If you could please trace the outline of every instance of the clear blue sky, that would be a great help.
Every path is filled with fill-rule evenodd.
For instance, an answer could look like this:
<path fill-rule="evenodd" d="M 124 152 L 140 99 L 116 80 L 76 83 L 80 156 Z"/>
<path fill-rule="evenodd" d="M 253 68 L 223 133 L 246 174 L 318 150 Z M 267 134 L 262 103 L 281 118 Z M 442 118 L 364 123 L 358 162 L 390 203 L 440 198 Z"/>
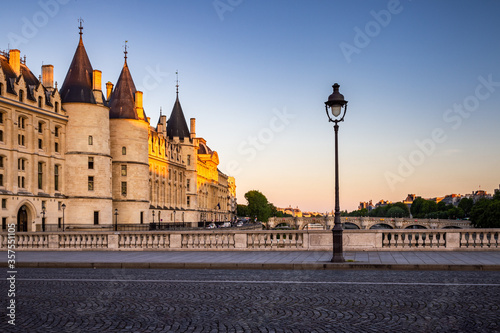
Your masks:
<path fill-rule="evenodd" d="M 84 43 L 93 67 L 103 72 L 103 81 L 116 82 L 123 64 L 123 44 L 128 39 L 128 64 L 137 87 L 143 90 L 146 113 L 156 125 L 160 108 L 169 115 L 175 99 L 175 71 L 179 70 L 180 98 L 186 118 L 196 117 L 197 135 L 205 138 L 209 146 L 219 152 L 221 171 L 236 177 L 239 202 L 245 203 L 243 194 L 252 189 L 261 190 L 277 207 L 298 206 L 303 210 L 331 211 L 334 203 L 333 159 L 334 139 L 332 125 L 327 122 L 323 105 L 336 81 L 349 103 L 345 122 L 341 123 L 339 136 L 341 209 L 355 210 L 360 201 L 403 200 L 409 192 L 429 198 L 454 193 L 466 194 L 480 188 L 491 192 L 500 185 L 500 45 L 497 36 L 500 31 L 500 1 L 355 1 L 174 0 L 168 1 L 100 1 L 43 0 L 9 2 L 2 5 L 1 49 L 19 48 L 31 70 L 39 76 L 42 63 L 55 65 L 55 79 L 62 84 L 78 42 L 78 17 L 84 20 Z"/>

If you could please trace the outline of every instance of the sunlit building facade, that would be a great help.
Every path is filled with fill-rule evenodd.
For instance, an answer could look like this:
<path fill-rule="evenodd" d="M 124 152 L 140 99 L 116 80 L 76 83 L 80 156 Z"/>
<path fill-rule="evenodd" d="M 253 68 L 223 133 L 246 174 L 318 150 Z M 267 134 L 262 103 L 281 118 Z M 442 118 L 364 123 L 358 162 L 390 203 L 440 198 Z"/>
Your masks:
<path fill-rule="evenodd" d="M 52 65 L 42 65 L 42 75 L 38 78 L 29 70 L 18 49 L 0 53 L 0 189 L 2 225 L 4 231 L 9 224 L 17 224 L 17 231 L 42 231 L 51 226 L 51 230 L 81 225 L 144 224 L 155 222 L 185 223 L 194 226 L 207 221 L 222 222 L 233 220 L 236 209 L 236 187 L 234 178 L 227 176 L 218 169 L 218 154 L 207 146 L 205 139 L 196 137 L 195 119 L 191 118 L 188 128 L 179 99 L 178 88 L 175 102 L 170 117 L 161 114 L 156 125 L 152 124 L 143 107 L 143 93 L 136 90 L 127 62 L 126 49 L 123 68 L 116 84 L 106 83 L 105 91 L 102 90 L 101 71 L 93 69 L 83 43 L 81 28 L 80 37 L 72 62 L 60 90 L 54 82 Z"/>

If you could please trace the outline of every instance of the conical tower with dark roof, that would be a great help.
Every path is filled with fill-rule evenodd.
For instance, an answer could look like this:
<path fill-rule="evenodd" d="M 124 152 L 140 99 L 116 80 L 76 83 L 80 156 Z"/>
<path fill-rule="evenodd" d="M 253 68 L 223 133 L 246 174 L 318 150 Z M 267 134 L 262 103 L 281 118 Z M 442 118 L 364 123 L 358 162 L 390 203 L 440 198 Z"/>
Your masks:
<path fill-rule="evenodd" d="M 182 108 L 179 100 L 178 91 L 178 86 L 177 84 L 176 100 L 173 107 L 171 114 L 166 127 L 167 135 L 170 140 L 177 136 L 180 140 L 184 140 L 185 138 L 190 139 L 190 132 L 186 122 Z"/>
<path fill-rule="evenodd" d="M 125 47 L 125 61 L 114 90 L 111 94 L 109 103 L 110 109 L 110 138 L 111 154 L 113 162 L 112 167 L 112 186 L 113 210 L 117 210 L 120 215 L 120 223 L 143 223 L 148 221 L 149 203 L 149 185 L 147 180 L 149 176 L 148 139 L 149 124 L 143 109 L 142 101 L 143 95 L 142 91 L 137 91 L 127 64 L 127 52 Z"/>
<path fill-rule="evenodd" d="M 78 45 L 72 61 L 60 91 L 61 97 L 63 103 L 77 102 L 82 103 L 89 103 L 96 104 L 93 92 L 92 75 L 93 77 L 93 69 L 83 43 L 82 32 L 83 27 L 80 24 L 80 37 Z"/>
<path fill-rule="evenodd" d="M 82 35 L 82 26 L 80 22 L 80 35 L 79 42 L 65 80 L 60 90 L 62 105 L 68 117 L 65 140 L 66 146 L 65 188 L 67 197 L 66 206 L 67 222 L 74 224 L 94 224 L 109 223 L 112 218 L 111 177 L 111 168 L 109 116 L 109 111 L 101 90 L 101 72 L 93 69 L 84 47 Z"/>
<path fill-rule="evenodd" d="M 109 102 L 110 110 L 110 118 L 146 120 L 147 119 L 142 108 L 142 106 L 137 108 L 138 104 L 142 103 L 142 92 L 138 94 L 127 64 L 127 52 L 125 48 L 125 59 L 123 67 Z"/>

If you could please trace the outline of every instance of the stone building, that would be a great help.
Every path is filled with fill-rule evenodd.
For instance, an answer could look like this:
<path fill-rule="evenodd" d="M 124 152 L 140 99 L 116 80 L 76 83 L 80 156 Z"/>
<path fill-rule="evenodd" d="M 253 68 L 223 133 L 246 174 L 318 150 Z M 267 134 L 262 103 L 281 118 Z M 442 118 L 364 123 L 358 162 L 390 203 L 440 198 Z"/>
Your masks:
<path fill-rule="evenodd" d="M 80 225 L 110 226 L 114 221 L 123 224 L 141 224 L 164 222 L 187 223 L 195 227 L 208 221 L 221 222 L 233 220 L 236 209 L 236 187 L 234 178 L 223 174 L 217 167 L 219 163 L 218 154 L 207 146 L 205 139 L 196 137 L 195 119 L 191 117 L 189 129 L 179 100 L 178 85 L 176 100 L 169 118 L 162 114 L 154 127 L 143 109 L 143 93 L 136 90 L 127 62 L 126 49 L 123 68 L 116 84 L 106 83 L 106 92 L 102 91 L 102 72 L 93 69 L 83 43 L 82 30 L 80 25 L 80 37 L 73 59 L 60 90 L 54 82 L 52 65 L 42 65 L 42 74 L 38 79 L 26 65 L 26 60 L 21 59 L 19 49 L 0 53 L 0 187 L 2 230 L 15 223 L 18 231 L 35 231 L 68 229 Z"/>

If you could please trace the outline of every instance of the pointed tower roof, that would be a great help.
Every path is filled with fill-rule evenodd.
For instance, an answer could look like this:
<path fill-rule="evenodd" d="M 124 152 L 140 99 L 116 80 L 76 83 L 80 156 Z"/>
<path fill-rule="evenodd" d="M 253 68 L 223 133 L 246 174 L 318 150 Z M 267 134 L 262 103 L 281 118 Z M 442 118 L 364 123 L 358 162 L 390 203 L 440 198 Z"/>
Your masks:
<path fill-rule="evenodd" d="M 63 103 L 74 102 L 97 104 L 93 94 L 92 79 L 93 69 L 83 44 L 82 35 L 82 30 L 83 28 L 80 21 L 80 39 L 75 53 L 73 59 L 62 86 L 60 90 L 61 99 Z"/>
<path fill-rule="evenodd" d="M 167 122 L 167 136 L 171 139 L 174 137 L 178 137 L 182 140 L 186 138 L 190 139 L 190 132 L 187 125 L 178 96 L 178 90 L 175 102 L 169 119 Z"/>
<path fill-rule="evenodd" d="M 136 88 L 127 64 L 126 47 L 125 45 L 125 61 L 114 91 L 110 98 L 110 118 L 133 119 L 139 119 L 136 109 L 135 100 Z"/>

